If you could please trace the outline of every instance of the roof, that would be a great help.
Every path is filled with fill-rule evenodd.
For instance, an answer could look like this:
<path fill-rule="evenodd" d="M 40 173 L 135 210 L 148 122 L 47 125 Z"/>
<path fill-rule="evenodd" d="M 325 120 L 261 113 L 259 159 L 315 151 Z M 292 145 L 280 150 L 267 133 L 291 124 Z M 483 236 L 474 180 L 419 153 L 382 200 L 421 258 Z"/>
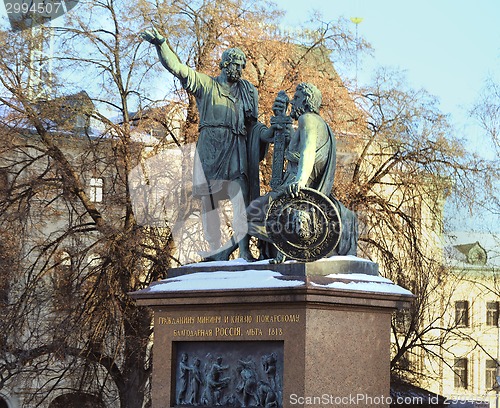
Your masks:
<path fill-rule="evenodd" d="M 73 135 L 79 132 L 85 132 L 90 135 L 96 135 L 100 133 L 91 120 L 91 114 L 95 111 L 95 107 L 89 95 L 84 91 L 77 92 L 79 93 L 59 97 L 48 100 L 38 100 L 34 105 L 35 108 L 44 125 L 49 132 L 55 132 L 63 134 L 68 132 Z M 8 127 L 22 129 L 29 131 L 35 131 L 32 123 L 20 112 L 4 104 L 0 104 L 0 124 L 4 124 Z M 3 98 L 13 105 L 19 105 L 20 103 L 14 99 Z M 21 105 L 20 110 L 24 110 Z"/>
<path fill-rule="evenodd" d="M 95 109 L 94 105 L 88 94 L 84 91 L 80 91 L 79 93 L 63 96 L 48 100 L 42 100 L 36 103 L 36 106 L 41 116 L 42 117 L 53 122 L 56 128 L 59 128 L 75 130 L 81 128 L 88 127 L 88 119 L 89 117 Z"/>
<path fill-rule="evenodd" d="M 480 267 L 496 267 L 500 266 L 500 234 L 477 233 L 473 232 L 456 231 L 445 235 L 444 253 L 447 261 L 451 263 L 460 263 L 458 264 Z"/>
<path fill-rule="evenodd" d="M 475 265 L 485 265 L 487 261 L 488 256 L 486 250 L 480 245 L 479 241 L 475 241 L 477 242 L 467 244 L 457 245 L 453 246 L 457 251 L 464 255 L 465 258 L 465 262 Z"/>

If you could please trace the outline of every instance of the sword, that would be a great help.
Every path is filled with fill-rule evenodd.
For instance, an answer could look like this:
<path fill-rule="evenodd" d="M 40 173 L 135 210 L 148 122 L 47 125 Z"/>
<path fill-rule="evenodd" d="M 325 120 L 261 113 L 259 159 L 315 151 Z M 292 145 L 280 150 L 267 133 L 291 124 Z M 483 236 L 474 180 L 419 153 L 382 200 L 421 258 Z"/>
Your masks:
<path fill-rule="evenodd" d="M 284 169 L 284 159 L 286 146 L 287 126 L 292 123 L 292 119 L 288 116 L 286 114 L 289 102 L 289 98 L 285 91 L 279 91 L 276 101 L 283 102 L 283 109 L 278 109 L 273 106 L 273 111 L 274 115 L 271 119 L 271 124 L 277 124 L 281 125 L 281 128 L 275 131 L 274 140 L 274 148 L 272 166 L 272 175 L 270 183 L 271 188 L 274 190 L 282 184 Z"/>

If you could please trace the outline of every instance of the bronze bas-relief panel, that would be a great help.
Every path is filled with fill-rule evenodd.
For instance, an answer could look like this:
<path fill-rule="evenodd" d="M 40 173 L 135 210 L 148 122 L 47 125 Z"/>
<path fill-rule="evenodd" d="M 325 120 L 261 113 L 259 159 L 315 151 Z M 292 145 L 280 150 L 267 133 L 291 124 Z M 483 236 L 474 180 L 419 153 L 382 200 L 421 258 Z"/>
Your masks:
<path fill-rule="evenodd" d="M 283 341 L 181 341 L 172 343 L 173 389 L 171 395 L 174 400 L 172 405 L 181 406 L 201 406 L 252 407 L 275 408 L 282 407 L 283 389 L 283 368 L 284 364 Z"/>

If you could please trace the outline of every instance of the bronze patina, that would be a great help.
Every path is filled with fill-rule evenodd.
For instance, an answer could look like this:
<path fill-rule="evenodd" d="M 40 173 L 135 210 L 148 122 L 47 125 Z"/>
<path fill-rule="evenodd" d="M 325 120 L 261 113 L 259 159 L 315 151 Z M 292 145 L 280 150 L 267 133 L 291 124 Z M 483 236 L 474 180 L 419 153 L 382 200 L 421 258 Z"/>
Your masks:
<path fill-rule="evenodd" d="M 167 40 L 154 27 L 141 33 L 142 38 L 155 46 L 161 63 L 169 72 L 180 80 L 184 89 L 195 97 L 199 114 L 199 134 L 196 150 L 197 159 L 194 163 L 193 176 L 193 196 L 201 200 L 204 235 L 214 259 L 226 261 L 237 246 L 241 257 L 253 261 L 249 246 L 249 238 L 245 221 L 245 210 L 249 202 L 259 194 L 259 161 L 263 158 L 267 144 L 265 137 L 267 129 L 258 123 L 258 91 L 250 82 L 242 78 L 242 72 L 246 65 L 246 57 L 243 51 L 238 48 L 229 48 L 223 52 L 219 66 L 221 70 L 219 76 L 213 77 L 197 71 L 182 63 L 170 47 Z M 234 232 L 232 239 L 221 248 L 221 224 L 218 211 L 219 201 L 231 199 L 234 214 L 232 225 Z"/>
<path fill-rule="evenodd" d="M 274 262 L 283 262 L 287 257 L 303 261 L 309 261 L 332 255 L 355 255 L 357 243 L 357 218 L 355 213 L 348 209 L 332 196 L 336 165 L 336 143 L 335 134 L 320 114 L 322 95 L 315 85 L 303 82 L 297 85 L 294 96 L 291 102 L 284 91 L 279 92 L 272 108 L 274 114 L 269 128 L 258 121 L 258 90 L 249 82 L 240 77 L 246 64 L 246 56 L 239 48 L 231 48 L 223 52 L 220 64 L 221 74 L 214 78 L 196 71 L 180 61 L 161 34 L 154 28 L 141 34 L 142 38 L 155 46 L 161 63 L 170 73 L 179 78 L 185 90 L 195 96 L 200 116 L 197 156 L 193 173 L 193 196 L 201 198 L 203 227 L 210 251 L 203 255 L 205 260 L 227 260 L 237 246 L 241 257 L 250 261 L 255 260 L 249 248 L 249 236 L 259 238 L 260 259 L 270 259 Z M 233 205 L 233 237 L 221 246 L 220 221 L 217 209 L 219 200 L 230 199 Z M 264 156 L 268 143 L 274 143 L 274 151 L 270 192 L 260 197 L 259 162 Z M 287 115 L 289 101 L 292 107 Z M 291 127 L 296 120 L 296 129 Z"/>
<path fill-rule="evenodd" d="M 335 205 L 328 197 L 316 190 L 308 188 L 302 188 L 295 198 L 284 194 L 275 199 L 269 207 L 265 222 L 267 233 L 274 244 L 283 254 L 292 259 L 308 262 L 322 258 L 332 253 L 339 243 L 341 232 L 341 226 L 340 215 Z"/>

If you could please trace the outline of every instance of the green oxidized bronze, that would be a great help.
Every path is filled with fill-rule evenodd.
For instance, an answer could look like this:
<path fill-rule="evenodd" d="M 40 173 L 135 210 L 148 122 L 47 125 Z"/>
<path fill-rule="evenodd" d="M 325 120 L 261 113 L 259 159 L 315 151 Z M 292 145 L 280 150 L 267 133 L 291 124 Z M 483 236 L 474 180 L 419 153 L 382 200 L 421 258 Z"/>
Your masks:
<path fill-rule="evenodd" d="M 291 259 L 308 262 L 322 258 L 332 253 L 339 243 L 341 232 L 340 214 L 332 201 L 326 196 L 316 190 L 305 187 L 294 197 L 287 195 L 282 195 L 271 202 L 265 221 L 267 234 L 278 250 Z"/>
<path fill-rule="evenodd" d="M 357 216 L 331 195 L 335 175 L 336 157 L 335 135 L 319 113 L 322 97 L 320 91 L 312 84 L 302 83 L 297 86 L 288 117 L 287 112 L 289 100 L 284 90 L 279 93 L 273 105 L 274 116 L 269 128 L 258 122 L 258 92 L 251 83 L 241 78 L 246 62 L 245 54 L 237 48 L 230 48 L 223 53 L 220 64 L 221 72 L 218 77 L 210 77 L 181 63 L 164 38 L 154 29 L 141 34 L 142 38 L 155 46 L 162 65 L 180 80 L 185 90 L 195 96 L 200 116 L 197 156 L 193 172 L 193 196 L 201 198 L 204 233 L 211 250 L 204 260 L 227 260 L 237 246 L 243 259 L 254 260 L 249 248 L 250 234 L 260 239 L 261 258 L 274 258 L 274 262 L 281 262 L 287 257 L 298 260 L 309 261 L 332 255 L 355 255 L 357 243 Z M 268 142 L 274 142 L 274 150 L 271 185 L 272 192 L 260 197 L 259 162 L 264 157 Z M 233 238 L 221 246 L 220 222 L 217 210 L 219 200 L 229 199 L 233 202 Z M 297 122 L 297 130 L 292 129 L 293 119 Z"/>
<path fill-rule="evenodd" d="M 279 183 L 275 184 L 271 192 L 251 202 L 248 208 L 249 230 L 251 234 L 273 244 L 279 251 L 273 255 L 276 262 L 282 262 L 286 257 L 303 261 L 310 261 L 332 255 L 355 255 L 357 243 L 357 215 L 349 210 L 331 195 L 335 175 L 336 155 L 336 143 L 334 133 L 318 113 L 321 102 L 321 93 L 313 84 L 301 83 L 297 87 L 291 106 L 290 118 L 297 120 L 297 129 L 286 128 L 290 138 L 285 150 L 286 167 Z M 273 107 L 274 112 L 282 112 L 280 117 L 286 117 L 283 109 L 286 99 L 279 95 Z M 283 133 L 281 123 L 276 128 Z"/>
<path fill-rule="evenodd" d="M 223 52 L 220 65 L 221 73 L 215 78 L 199 72 L 182 63 L 172 50 L 163 36 L 154 28 L 150 31 L 141 32 L 141 37 L 155 46 L 162 65 L 171 73 L 178 78 L 185 90 L 195 96 L 200 118 L 198 138 L 193 173 L 193 196 L 201 198 L 204 234 L 211 251 L 210 259 L 226 260 L 238 245 L 242 259 L 253 260 L 249 247 L 245 211 L 248 203 L 259 195 L 259 162 L 264 156 L 267 144 L 265 138 L 267 129 L 257 122 L 258 110 L 258 93 L 256 88 L 249 82 L 241 77 L 246 64 L 245 54 L 238 48 L 230 48 Z M 219 200 L 231 199 L 233 207 L 233 238 L 221 248 L 221 226 L 217 209 Z"/>

